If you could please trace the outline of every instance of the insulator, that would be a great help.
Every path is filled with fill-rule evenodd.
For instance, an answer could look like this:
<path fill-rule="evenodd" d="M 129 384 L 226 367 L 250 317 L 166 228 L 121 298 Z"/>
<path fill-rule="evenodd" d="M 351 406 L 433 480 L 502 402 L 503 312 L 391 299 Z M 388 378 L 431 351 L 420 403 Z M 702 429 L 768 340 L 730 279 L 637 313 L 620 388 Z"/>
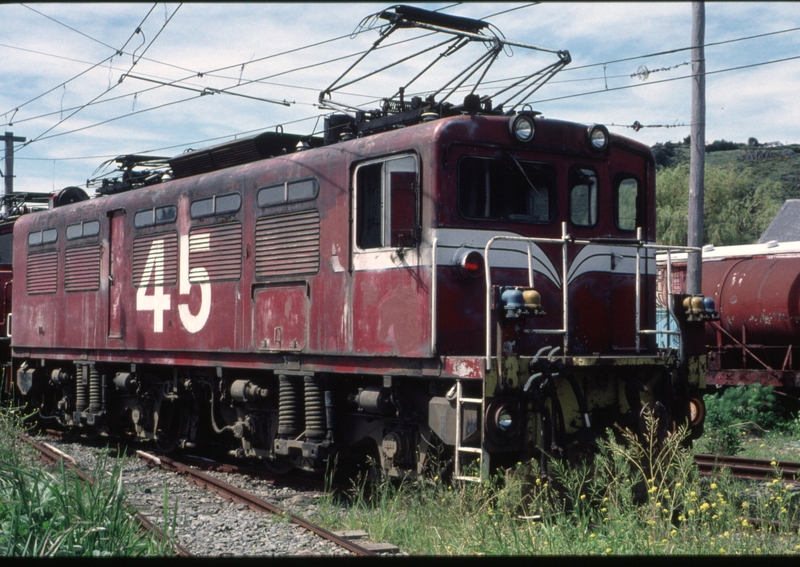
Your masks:
<path fill-rule="evenodd" d="M 307 376 L 304 378 L 305 394 L 305 435 L 309 438 L 324 438 L 326 433 L 326 425 L 324 395 L 320 378 L 312 376 Z"/>
<path fill-rule="evenodd" d="M 76 401 L 75 408 L 77 412 L 85 412 L 88 406 L 87 397 L 88 365 L 79 365 L 75 389 Z"/>
<path fill-rule="evenodd" d="M 102 394 L 101 377 L 94 365 L 87 365 L 89 377 L 88 376 L 89 406 L 88 411 L 91 413 L 99 413 L 102 407 Z"/>
<path fill-rule="evenodd" d="M 296 437 L 302 432 L 302 428 L 300 408 L 300 385 L 295 381 L 284 375 L 279 375 L 279 416 L 278 435 L 285 437 Z"/>

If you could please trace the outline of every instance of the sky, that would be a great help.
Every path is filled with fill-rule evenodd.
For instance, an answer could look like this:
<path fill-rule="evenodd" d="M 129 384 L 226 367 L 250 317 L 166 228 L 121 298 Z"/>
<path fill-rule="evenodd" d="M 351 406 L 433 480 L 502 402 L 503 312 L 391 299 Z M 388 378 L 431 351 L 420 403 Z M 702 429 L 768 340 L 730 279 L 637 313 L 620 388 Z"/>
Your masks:
<path fill-rule="evenodd" d="M 368 17 L 392 6 L 388 3 L 122 3 L 0 4 L 0 130 L 26 139 L 14 144 L 14 191 L 47 193 L 75 185 L 86 188 L 86 181 L 109 171 L 100 166 L 116 156 L 130 154 L 170 157 L 244 136 L 276 130 L 306 135 L 321 133 L 324 116 L 333 110 L 319 107 L 319 93 L 331 85 L 380 37 L 378 27 L 387 22 Z M 523 101 L 547 117 L 608 126 L 611 131 L 647 144 L 682 140 L 690 134 L 692 5 L 688 2 L 407 3 L 418 7 L 491 22 L 487 32 L 548 51 L 517 47 L 506 49 L 492 66 L 479 93 L 487 94 L 512 78 L 527 74 L 559 60 L 553 51 L 567 50 L 573 61 Z M 800 2 L 705 2 L 706 140 L 800 143 Z M 376 108 L 430 60 L 417 57 L 336 91 L 334 100 L 368 110 Z M 350 80 L 404 58 L 436 41 L 423 30 L 398 30 L 344 77 Z M 433 93 L 486 49 L 476 43 L 447 58 L 408 88 L 409 95 Z M 6 149 L 0 145 L 0 171 L 7 172 Z M 457 92 L 451 100 L 458 104 L 464 96 Z"/>

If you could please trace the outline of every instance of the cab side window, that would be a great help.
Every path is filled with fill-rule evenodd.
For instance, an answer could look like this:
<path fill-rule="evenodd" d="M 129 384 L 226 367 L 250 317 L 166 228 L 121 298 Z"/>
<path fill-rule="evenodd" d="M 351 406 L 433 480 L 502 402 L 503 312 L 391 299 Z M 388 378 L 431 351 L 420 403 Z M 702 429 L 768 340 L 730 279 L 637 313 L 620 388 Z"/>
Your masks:
<path fill-rule="evenodd" d="M 419 195 L 417 162 L 414 156 L 407 155 L 387 159 L 358 166 L 355 175 L 356 194 L 355 199 L 356 215 L 356 243 L 358 248 L 363 250 L 392 247 L 405 248 L 416 245 L 418 237 L 418 225 Z"/>
<path fill-rule="evenodd" d="M 618 180 L 615 198 L 615 210 L 617 227 L 621 230 L 626 231 L 633 231 L 642 224 L 639 220 L 640 183 L 636 178 L 627 176 Z"/>

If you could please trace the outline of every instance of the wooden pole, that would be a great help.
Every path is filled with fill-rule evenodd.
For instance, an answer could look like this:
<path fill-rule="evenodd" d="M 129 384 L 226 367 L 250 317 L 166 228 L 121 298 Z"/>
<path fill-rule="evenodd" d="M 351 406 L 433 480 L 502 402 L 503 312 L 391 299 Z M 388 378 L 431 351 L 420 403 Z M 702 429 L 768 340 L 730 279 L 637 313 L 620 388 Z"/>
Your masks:
<path fill-rule="evenodd" d="M 703 243 L 704 187 L 705 145 L 705 76 L 704 39 L 705 17 L 704 2 L 692 2 L 692 99 L 691 122 L 690 177 L 688 212 L 688 224 L 687 245 L 702 247 Z M 702 282 L 702 257 L 700 253 L 690 253 L 688 257 L 686 291 L 691 294 L 701 294 Z"/>

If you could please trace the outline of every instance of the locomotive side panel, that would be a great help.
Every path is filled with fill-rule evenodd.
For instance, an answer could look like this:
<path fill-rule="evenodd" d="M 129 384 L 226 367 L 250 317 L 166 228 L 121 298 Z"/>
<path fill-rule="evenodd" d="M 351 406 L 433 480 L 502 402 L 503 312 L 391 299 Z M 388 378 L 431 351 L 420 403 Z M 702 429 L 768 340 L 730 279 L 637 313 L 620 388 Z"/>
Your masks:
<path fill-rule="evenodd" d="M 64 214 L 48 211 L 20 218 L 15 225 L 15 241 L 14 262 L 17 284 L 13 294 L 14 316 L 25 323 L 18 326 L 13 338 L 15 346 L 36 347 L 96 348 L 104 344 L 107 333 L 107 304 L 102 299 L 108 292 L 108 265 L 107 246 L 108 222 L 102 207 L 95 202 L 87 202 L 69 208 Z"/>

